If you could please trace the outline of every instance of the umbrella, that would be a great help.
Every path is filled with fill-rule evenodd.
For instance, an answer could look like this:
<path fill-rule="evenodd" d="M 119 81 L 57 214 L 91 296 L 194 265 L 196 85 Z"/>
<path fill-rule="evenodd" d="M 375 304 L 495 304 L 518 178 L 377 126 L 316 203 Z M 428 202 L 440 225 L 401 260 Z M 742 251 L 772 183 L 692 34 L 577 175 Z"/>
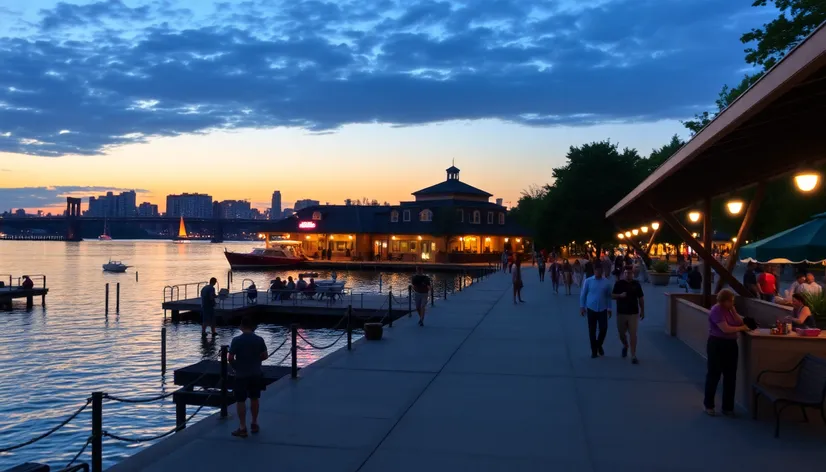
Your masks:
<path fill-rule="evenodd" d="M 740 248 L 740 257 L 742 262 L 781 263 L 817 263 L 826 260 L 826 212 L 814 216 L 807 222 L 764 239 L 747 245 Z"/>

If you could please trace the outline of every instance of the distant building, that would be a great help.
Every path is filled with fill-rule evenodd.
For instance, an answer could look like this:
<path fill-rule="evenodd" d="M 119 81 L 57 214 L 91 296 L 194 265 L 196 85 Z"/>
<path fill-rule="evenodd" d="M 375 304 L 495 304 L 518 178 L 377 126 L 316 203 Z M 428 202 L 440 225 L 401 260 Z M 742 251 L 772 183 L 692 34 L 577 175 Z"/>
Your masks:
<path fill-rule="evenodd" d="M 137 215 L 136 196 L 136 191 L 127 191 L 116 195 L 112 192 L 108 192 L 104 195 L 96 197 L 89 197 L 89 204 L 84 216 L 97 217 L 133 217 Z"/>
<path fill-rule="evenodd" d="M 143 202 L 138 206 L 137 213 L 139 217 L 158 217 L 159 215 L 158 205 L 147 202 Z"/>
<path fill-rule="evenodd" d="M 14 214 L 18 217 L 27 217 L 25 209 L 19 208 L 21 209 L 17 209 Z"/>
<path fill-rule="evenodd" d="M 284 218 L 288 218 L 295 214 L 295 210 L 291 208 L 284 208 L 281 215 L 282 220 Z"/>
<path fill-rule="evenodd" d="M 268 219 L 266 214 L 262 214 L 260 210 L 256 208 L 252 208 L 250 211 L 250 218 L 255 220 Z"/>
<path fill-rule="evenodd" d="M 299 200 L 295 202 L 294 207 L 294 211 L 298 211 L 308 207 L 317 206 L 321 203 L 318 200 L 305 199 Z"/>
<path fill-rule="evenodd" d="M 249 201 L 239 200 L 226 200 L 217 204 L 219 208 L 219 211 L 216 217 L 224 219 L 251 219 L 251 206 Z"/>
<path fill-rule="evenodd" d="M 166 216 L 171 217 L 209 218 L 213 218 L 213 207 L 212 196 L 205 194 L 191 193 L 185 193 L 178 195 L 167 195 Z"/>
<path fill-rule="evenodd" d="M 272 195 L 271 207 L 270 214 L 270 219 L 278 219 L 278 216 L 280 216 L 282 211 L 281 204 L 281 193 L 279 190 L 275 190 Z"/>

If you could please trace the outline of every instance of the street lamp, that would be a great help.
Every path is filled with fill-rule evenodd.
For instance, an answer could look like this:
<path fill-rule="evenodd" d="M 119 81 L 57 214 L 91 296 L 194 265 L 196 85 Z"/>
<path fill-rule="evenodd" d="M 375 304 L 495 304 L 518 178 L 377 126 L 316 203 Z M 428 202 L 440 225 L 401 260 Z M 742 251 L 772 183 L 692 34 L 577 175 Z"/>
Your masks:
<path fill-rule="evenodd" d="M 745 203 L 741 200 L 731 200 L 726 204 L 728 212 L 732 215 L 739 215 L 742 211 Z"/>
<path fill-rule="evenodd" d="M 810 171 L 804 171 L 806 172 L 801 172 L 795 175 L 794 180 L 796 185 L 800 191 L 805 192 L 811 192 L 818 186 L 820 177 L 818 173 Z"/>
<path fill-rule="evenodd" d="M 688 217 L 689 219 L 692 223 L 696 223 L 699 221 L 701 217 L 701 213 L 697 211 L 692 211 L 688 213 Z"/>
<path fill-rule="evenodd" d="M 651 228 L 656 231 L 659 229 L 660 225 L 658 222 L 654 222 L 651 224 Z"/>
<path fill-rule="evenodd" d="M 640 229 L 643 234 L 647 234 L 649 230 L 648 226 L 642 226 Z"/>

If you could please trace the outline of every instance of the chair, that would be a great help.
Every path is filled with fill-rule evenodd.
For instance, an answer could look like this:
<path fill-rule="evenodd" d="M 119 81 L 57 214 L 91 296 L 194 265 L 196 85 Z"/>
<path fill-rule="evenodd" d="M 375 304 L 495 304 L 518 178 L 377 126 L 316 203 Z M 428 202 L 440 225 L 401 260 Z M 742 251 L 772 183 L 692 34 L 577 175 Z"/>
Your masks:
<path fill-rule="evenodd" d="M 775 437 L 779 437 L 780 414 L 786 407 L 795 405 L 799 407 L 804 418 L 808 423 L 808 418 L 805 410 L 807 407 L 819 410 L 824 423 L 826 423 L 826 414 L 823 403 L 826 398 L 826 360 L 807 354 L 792 369 L 780 371 L 774 370 L 765 370 L 760 373 L 752 387 L 753 391 L 753 417 L 757 419 L 758 407 L 758 400 L 761 395 L 773 404 L 775 419 Z M 791 373 L 797 371 L 797 382 L 792 388 L 760 384 L 761 377 L 767 373 Z"/>

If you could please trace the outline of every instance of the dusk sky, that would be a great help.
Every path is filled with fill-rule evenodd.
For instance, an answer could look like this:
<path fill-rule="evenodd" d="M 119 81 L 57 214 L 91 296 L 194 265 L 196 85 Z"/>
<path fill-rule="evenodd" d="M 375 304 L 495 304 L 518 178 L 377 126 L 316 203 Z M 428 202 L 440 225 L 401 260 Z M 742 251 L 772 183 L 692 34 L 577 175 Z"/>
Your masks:
<path fill-rule="evenodd" d="M 752 0 L 476 0 L 457 1 L 369 0 L 265 0 L 217 2 L 202 0 L 105 0 L 101 1 L 3 0 L 0 4 L 0 210 L 64 207 L 66 194 L 86 197 L 114 189 L 138 189 L 138 200 L 164 204 L 167 193 L 204 192 L 218 199 L 247 199 L 263 211 L 274 189 L 281 190 L 285 208 L 297 199 L 310 198 L 332 203 L 363 197 L 393 202 L 409 199 L 411 192 L 441 181 L 452 160 L 462 169 L 461 179 L 515 204 L 523 188 L 548 182 L 570 146 L 607 138 L 646 154 L 676 133 L 688 137 L 679 121 L 711 107 L 723 83 L 736 84 L 747 70 L 739 35 L 777 16 L 773 9 L 751 7 Z"/>

